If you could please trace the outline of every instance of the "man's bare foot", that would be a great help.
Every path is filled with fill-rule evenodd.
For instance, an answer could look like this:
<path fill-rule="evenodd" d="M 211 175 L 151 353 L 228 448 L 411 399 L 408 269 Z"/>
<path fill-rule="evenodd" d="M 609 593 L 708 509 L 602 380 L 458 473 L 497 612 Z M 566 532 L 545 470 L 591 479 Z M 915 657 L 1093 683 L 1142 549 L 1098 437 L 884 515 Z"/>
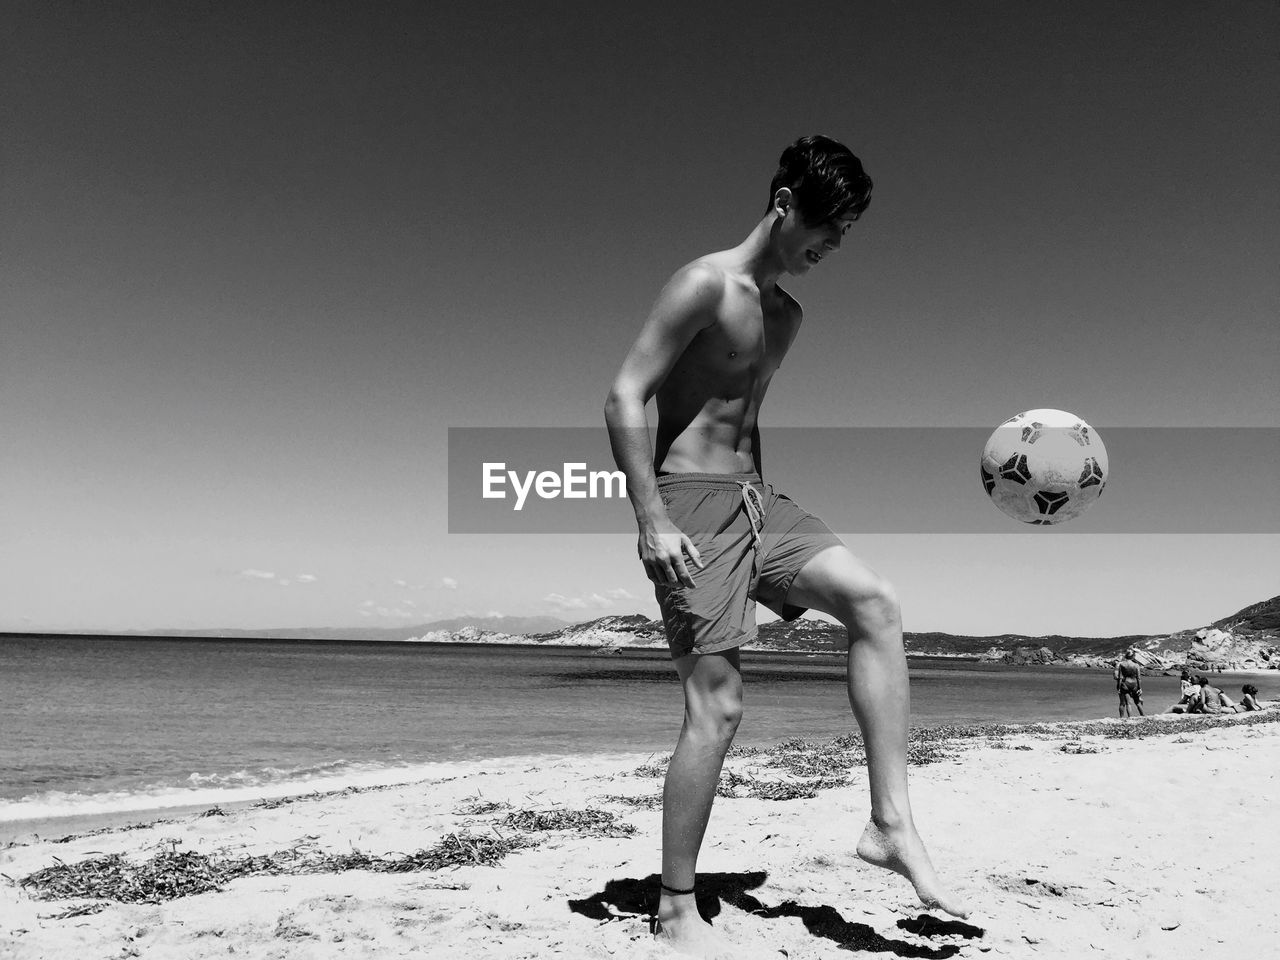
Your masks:
<path fill-rule="evenodd" d="M 910 820 L 897 827 L 879 826 L 873 818 L 868 823 L 856 847 L 857 855 L 868 863 L 894 871 L 907 878 L 912 884 L 921 902 L 928 907 L 936 907 L 956 917 L 965 918 L 970 913 L 967 905 L 957 896 L 947 889 L 937 875 L 922 841 Z"/>
<path fill-rule="evenodd" d="M 663 897 L 659 907 L 657 924 L 654 937 L 657 942 L 665 944 L 677 953 L 706 960 L 728 960 L 734 955 L 732 947 L 718 935 L 710 924 L 705 921 L 697 911 L 693 895 L 676 898 Z M 680 904 L 672 901 L 688 901 Z"/>

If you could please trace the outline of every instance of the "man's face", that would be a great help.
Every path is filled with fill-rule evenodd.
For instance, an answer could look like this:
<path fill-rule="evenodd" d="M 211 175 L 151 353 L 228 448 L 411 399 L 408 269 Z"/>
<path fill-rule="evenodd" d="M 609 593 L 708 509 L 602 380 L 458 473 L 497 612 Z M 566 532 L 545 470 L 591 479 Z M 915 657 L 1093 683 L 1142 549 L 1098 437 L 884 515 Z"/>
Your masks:
<path fill-rule="evenodd" d="M 786 211 L 780 222 L 778 236 L 781 254 L 786 271 L 793 275 L 803 275 L 839 249 L 845 236 L 851 228 L 856 219 L 856 215 L 846 215 L 815 225 L 807 225 L 793 200 L 786 204 Z"/>

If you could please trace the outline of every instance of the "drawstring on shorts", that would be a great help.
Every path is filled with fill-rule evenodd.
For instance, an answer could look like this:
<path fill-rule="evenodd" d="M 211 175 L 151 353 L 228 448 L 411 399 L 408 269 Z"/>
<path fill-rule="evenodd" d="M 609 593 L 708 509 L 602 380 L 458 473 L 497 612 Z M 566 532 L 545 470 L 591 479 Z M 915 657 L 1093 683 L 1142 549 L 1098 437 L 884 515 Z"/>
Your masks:
<path fill-rule="evenodd" d="M 742 492 L 743 504 L 751 526 L 754 546 L 758 550 L 761 544 L 761 536 L 760 532 L 764 519 L 764 507 L 759 491 L 748 482 L 739 482 Z"/>

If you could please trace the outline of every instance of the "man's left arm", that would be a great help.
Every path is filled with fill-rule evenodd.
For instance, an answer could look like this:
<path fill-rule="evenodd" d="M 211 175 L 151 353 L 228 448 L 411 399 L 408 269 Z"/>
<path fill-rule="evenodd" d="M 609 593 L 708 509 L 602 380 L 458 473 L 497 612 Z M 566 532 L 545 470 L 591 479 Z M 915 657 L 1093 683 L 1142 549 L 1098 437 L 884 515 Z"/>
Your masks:
<path fill-rule="evenodd" d="M 757 474 L 763 479 L 763 475 L 760 442 L 760 433 L 758 423 L 753 426 L 751 438 L 752 444 L 752 454 L 753 460 Z"/>

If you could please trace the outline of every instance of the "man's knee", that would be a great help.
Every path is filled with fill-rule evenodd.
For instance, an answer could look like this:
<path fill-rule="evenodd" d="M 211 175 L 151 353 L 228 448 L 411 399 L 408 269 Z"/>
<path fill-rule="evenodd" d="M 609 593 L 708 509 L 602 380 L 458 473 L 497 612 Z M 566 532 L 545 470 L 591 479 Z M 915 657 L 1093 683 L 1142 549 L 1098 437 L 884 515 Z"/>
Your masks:
<path fill-rule="evenodd" d="M 742 684 L 739 661 L 739 651 L 735 648 L 724 652 L 704 655 L 691 655 L 676 661 L 677 671 L 681 679 L 685 696 L 685 725 L 688 730 L 703 738 L 710 739 L 731 740 L 742 717 Z"/>
<path fill-rule="evenodd" d="M 693 731 L 713 740 L 728 741 L 732 739 L 737 730 L 743 714 L 741 691 L 721 690 L 713 694 L 696 698 L 686 703 L 686 720 Z"/>
<path fill-rule="evenodd" d="M 900 605 L 893 586 L 887 579 L 875 576 L 869 580 L 843 592 L 839 602 L 841 622 L 848 628 L 860 634 L 877 633 L 887 628 L 899 627 L 901 623 Z"/>

